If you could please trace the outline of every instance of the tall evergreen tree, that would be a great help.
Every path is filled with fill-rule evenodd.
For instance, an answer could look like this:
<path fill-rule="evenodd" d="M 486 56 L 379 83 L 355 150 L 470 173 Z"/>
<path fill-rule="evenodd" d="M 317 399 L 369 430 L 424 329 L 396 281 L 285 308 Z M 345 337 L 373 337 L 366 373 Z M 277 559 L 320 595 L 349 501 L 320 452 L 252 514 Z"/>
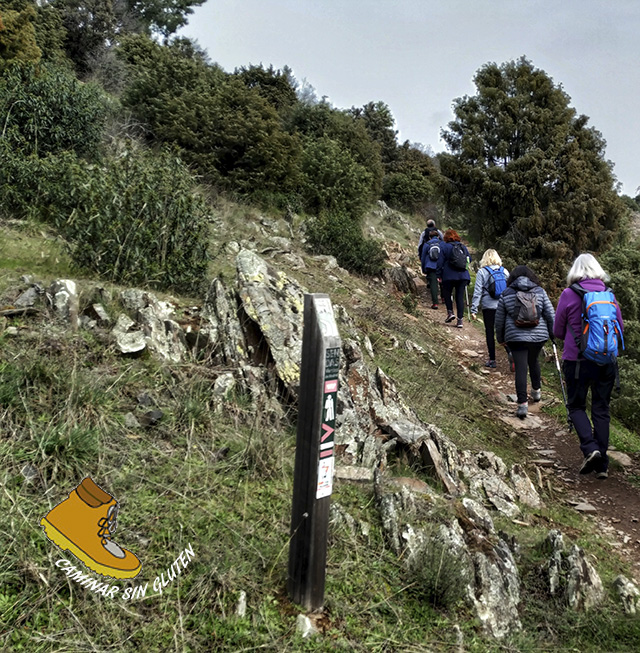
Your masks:
<path fill-rule="evenodd" d="M 587 126 L 588 118 L 569 106 L 570 98 L 544 71 L 535 68 L 530 61 L 524 57 L 498 66 L 494 63 L 485 64 L 474 77 L 477 95 L 458 98 L 454 104 L 455 118 L 441 134 L 452 153 L 440 155 L 441 171 L 445 178 L 445 194 L 449 207 L 461 209 L 468 219 L 470 228 L 482 245 L 499 247 L 517 262 L 536 261 L 539 271 L 555 272 L 556 278 L 572 257 L 585 250 L 604 251 L 610 246 L 625 209 L 615 190 L 615 182 L 610 163 L 604 159 L 605 141 L 597 130 Z"/>

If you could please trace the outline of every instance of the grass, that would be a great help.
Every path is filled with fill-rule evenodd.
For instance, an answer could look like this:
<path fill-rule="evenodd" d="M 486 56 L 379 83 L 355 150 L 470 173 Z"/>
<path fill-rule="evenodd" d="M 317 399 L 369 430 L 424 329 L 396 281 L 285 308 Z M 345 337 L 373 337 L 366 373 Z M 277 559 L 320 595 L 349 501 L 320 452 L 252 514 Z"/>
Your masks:
<path fill-rule="evenodd" d="M 428 600 L 386 542 L 371 486 L 336 482 L 332 501 L 353 517 L 354 529 L 343 523 L 331 528 L 321 635 L 304 641 L 295 631 L 296 616 L 304 610 L 287 599 L 286 584 L 296 425 L 286 417 L 275 425 L 253 414 L 248 398 L 238 393 L 219 411 L 212 401 L 212 384 L 220 370 L 190 363 L 167 367 L 150 357 L 124 358 L 97 332 L 68 333 L 35 318 L 7 319 L 7 325 L 20 327 L 16 337 L 0 331 L 0 546 L 0 649 L 15 651 L 313 651 L 456 651 L 461 636 L 467 651 L 626 650 L 640 634 L 637 622 L 621 616 L 612 599 L 592 616 L 575 615 L 546 595 L 540 580 L 541 544 L 550 528 L 558 527 L 596 556 L 598 568 L 609 588 L 612 577 L 629 570 L 613 555 L 588 520 L 544 497 L 548 508 L 523 515 L 534 526 L 524 529 L 499 516 L 495 526 L 518 539 L 523 583 L 522 619 L 526 630 L 503 643 L 487 639 L 463 602 Z M 404 399 L 426 423 L 434 423 L 462 448 L 491 449 L 510 462 L 523 455 L 497 420 L 486 419 L 492 405 L 451 358 L 436 324 L 405 318 L 406 306 L 375 284 L 353 275 L 330 280 L 322 262 L 307 257 L 305 269 L 294 271 L 274 262 L 313 291 L 327 291 L 335 302 L 344 305 L 361 333 L 369 335 L 376 353 L 375 364 L 394 379 Z M 114 540 L 137 554 L 144 563 L 140 578 L 122 583 L 118 598 L 109 601 L 70 580 L 54 563 L 64 555 L 45 538 L 38 521 L 61 500 L 88 474 L 122 504 Z M 3 259 L 15 262 L 0 271 L 0 291 L 19 286 L 20 273 L 35 273 L 47 279 L 65 275 L 65 264 L 51 239 L 3 225 Z M 260 230 L 257 210 L 222 202 L 217 209 L 230 240 L 252 239 L 258 249 L 269 242 Z M 160 593 L 151 586 L 190 542 L 196 555 L 181 575 Z M 126 414 L 143 414 L 142 394 L 164 413 L 157 426 L 125 427 Z M 234 275 L 233 257 L 222 239 L 211 247 L 219 254 L 212 263 L 212 274 Z M 428 509 L 434 523 L 452 519 L 455 503 L 444 499 Z M 123 600 L 124 588 L 150 583 L 145 598 Z M 44 246 L 53 248 L 36 270 L 28 265 L 30 256 Z M 616 430 L 616 447 L 632 446 L 631 434 Z M 425 348 L 427 355 L 404 349 L 406 339 Z M 236 614 L 241 592 L 246 593 L 247 615 Z M 413 242 L 406 230 L 394 227 L 406 246 Z M 120 308 L 116 299 L 104 301 L 113 315 Z M 391 474 L 408 475 L 400 459 Z M 83 290 L 82 305 L 92 300 L 94 290 Z"/>

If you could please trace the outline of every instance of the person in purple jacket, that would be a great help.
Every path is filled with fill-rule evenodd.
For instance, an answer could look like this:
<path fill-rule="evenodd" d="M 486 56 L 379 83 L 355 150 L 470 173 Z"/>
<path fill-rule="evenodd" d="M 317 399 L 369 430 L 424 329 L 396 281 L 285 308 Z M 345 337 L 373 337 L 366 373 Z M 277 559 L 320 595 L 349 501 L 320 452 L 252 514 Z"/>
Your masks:
<path fill-rule="evenodd" d="M 567 406 L 570 418 L 577 431 L 584 460 L 580 470 L 581 475 L 595 471 L 598 479 L 608 479 L 608 451 L 610 418 L 609 404 L 616 377 L 616 363 L 601 365 L 580 357 L 578 345 L 573 334 L 580 334 L 582 329 L 582 297 L 569 287 L 576 282 L 587 291 L 604 291 L 609 277 L 593 255 L 585 253 L 577 257 L 567 275 L 567 287 L 560 296 L 554 321 L 553 332 L 556 337 L 564 340 L 563 369 L 567 387 Z M 591 387 L 591 423 L 586 412 L 586 397 Z M 616 301 L 617 320 L 621 330 L 624 328 L 620 308 Z"/>

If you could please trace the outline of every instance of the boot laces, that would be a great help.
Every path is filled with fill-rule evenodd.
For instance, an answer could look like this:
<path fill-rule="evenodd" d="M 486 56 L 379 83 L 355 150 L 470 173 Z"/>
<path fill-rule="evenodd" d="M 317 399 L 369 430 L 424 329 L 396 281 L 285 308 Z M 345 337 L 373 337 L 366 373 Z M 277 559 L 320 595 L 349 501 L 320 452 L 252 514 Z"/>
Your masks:
<path fill-rule="evenodd" d="M 101 518 L 98 522 L 99 529 L 98 533 L 98 537 L 100 537 L 104 540 L 110 540 L 112 536 L 115 532 L 117 527 L 117 522 L 118 504 L 111 506 L 106 517 Z"/>

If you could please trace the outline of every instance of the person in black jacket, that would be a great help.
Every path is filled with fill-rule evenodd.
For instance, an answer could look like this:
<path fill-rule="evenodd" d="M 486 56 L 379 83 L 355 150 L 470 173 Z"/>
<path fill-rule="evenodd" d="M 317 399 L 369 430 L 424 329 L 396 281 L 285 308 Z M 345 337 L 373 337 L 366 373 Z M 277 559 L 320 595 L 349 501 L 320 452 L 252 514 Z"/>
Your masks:
<path fill-rule="evenodd" d="M 507 287 L 498 300 L 495 322 L 496 338 L 500 345 L 507 344 L 512 353 L 515 365 L 515 382 L 518 405 L 516 415 L 523 420 L 528 414 L 527 380 L 527 370 L 529 371 L 532 387 L 532 399 L 536 402 L 541 400 L 541 372 L 538 358 L 543 345 L 553 332 L 555 314 L 554 309 L 536 274 L 527 266 L 519 265 L 511 273 L 507 281 Z"/>

